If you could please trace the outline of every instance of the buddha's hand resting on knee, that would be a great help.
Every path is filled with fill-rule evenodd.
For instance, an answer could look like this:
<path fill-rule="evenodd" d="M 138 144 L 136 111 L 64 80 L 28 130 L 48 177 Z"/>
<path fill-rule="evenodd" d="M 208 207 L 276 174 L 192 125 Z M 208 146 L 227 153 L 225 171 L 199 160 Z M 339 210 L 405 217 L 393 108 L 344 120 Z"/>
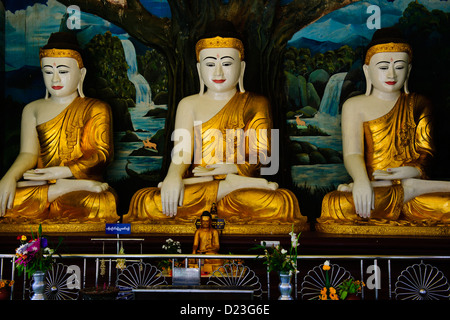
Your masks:
<path fill-rule="evenodd" d="M 365 218 L 369 218 L 372 209 L 374 209 L 374 193 L 373 188 L 369 180 L 365 181 L 355 181 L 353 184 L 353 188 L 352 190 L 353 194 L 353 198 L 356 212 L 360 217 Z"/>
<path fill-rule="evenodd" d="M 177 205 L 182 206 L 183 202 L 184 190 L 184 184 L 181 177 L 167 176 L 161 184 L 160 182 L 161 194 L 162 208 L 163 214 L 168 216 L 173 217 L 177 214 Z"/>
<path fill-rule="evenodd" d="M 4 216 L 6 212 L 6 209 L 11 209 L 13 204 L 14 199 L 16 190 L 16 182 L 14 178 L 6 176 L 4 176 L 0 181 L 0 216 Z"/>

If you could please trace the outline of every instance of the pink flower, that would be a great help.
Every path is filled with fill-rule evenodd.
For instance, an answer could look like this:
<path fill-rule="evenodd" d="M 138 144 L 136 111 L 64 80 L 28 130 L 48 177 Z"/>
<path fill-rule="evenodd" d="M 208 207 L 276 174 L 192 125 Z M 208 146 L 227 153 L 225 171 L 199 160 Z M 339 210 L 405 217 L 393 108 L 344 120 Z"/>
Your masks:
<path fill-rule="evenodd" d="M 40 239 L 37 239 L 33 241 L 30 245 L 30 250 L 36 252 L 40 250 Z"/>

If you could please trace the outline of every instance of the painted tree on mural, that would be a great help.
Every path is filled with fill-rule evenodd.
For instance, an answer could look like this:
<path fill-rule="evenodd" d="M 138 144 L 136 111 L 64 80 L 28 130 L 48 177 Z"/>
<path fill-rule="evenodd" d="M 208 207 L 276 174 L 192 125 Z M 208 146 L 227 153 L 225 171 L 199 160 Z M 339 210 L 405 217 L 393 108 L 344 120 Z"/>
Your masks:
<path fill-rule="evenodd" d="M 257 0 L 253 1 L 235 0 L 224 1 L 220 0 L 167 0 L 171 10 L 171 19 L 158 17 L 152 14 L 137 0 L 118 1 L 82 0 L 57 0 L 66 5 L 78 5 L 82 11 L 94 14 L 120 27 L 145 45 L 157 49 L 166 57 L 169 83 L 169 93 L 168 112 L 166 124 L 165 154 L 170 155 L 170 134 L 173 130 L 177 103 L 184 97 L 198 92 L 198 82 L 194 50 L 195 40 L 203 33 L 207 22 L 217 19 L 226 19 L 233 22 L 246 41 L 246 52 L 247 62 L 245 84 L 246 90 L 264 93 L 271 101 L 275 128 L 280 128 L 281 138 L 283 134 L 284 108 L 285 103 L 283 68 L 283 54 L 287 43 L 294 33 L 326 14 L 356 1 L 357 0 L 299 0 L 287 1 Z M 162 168 L 167 168 L 170 157 L 166 157 Z M 290 175 L 281 174 L 278 178 L 282 180 Z M 283 143 L 281 143 L 279 152 L 283 153 Z M 279 168 L 288 168 L 281 163 Z"/>

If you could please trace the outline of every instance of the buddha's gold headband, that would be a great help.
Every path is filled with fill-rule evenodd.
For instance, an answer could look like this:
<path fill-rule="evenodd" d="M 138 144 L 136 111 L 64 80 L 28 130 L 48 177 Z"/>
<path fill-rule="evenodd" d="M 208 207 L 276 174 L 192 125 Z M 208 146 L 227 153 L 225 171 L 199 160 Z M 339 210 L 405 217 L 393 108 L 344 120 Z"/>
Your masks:
<path fill-rule="evenodd" d="M 202 39 L 198 41 L 195 48 L 196 52 L 197 61 L 199 61 L 199 55 L 201 50 L 208 48 L 233 48 L 239 50 L 240 59 L 243 60 L 244 58 L 244 47 L 242 41 L 236 38 L 223 38 L 218 36 L 213 38 L 208 38 Z"/>
<path fill-rule="evenodd" d="M 75 50 L 67 49 L 42 49 L 41 47 L 39 56 L 40 60 L 45 57 L 62 58 L 72 58 L 76 60 L 80 69 L 84 67 L 82 58 L 80 54 L 80 53 Z"/>
<path fill-rule="evenodd" d="M 369 48 L 366 54 L 365 60 L 365 64 L 369 66 L 370 60 L 374 54 L 382 52 L 406 52 L 409 56 L 409 62 L 411 62 L 412 58 L 412 50 L 409 44 L 405 43 L 394 43 L 390 42 L 392 43 L 387 43 L 375 45 Z"/>

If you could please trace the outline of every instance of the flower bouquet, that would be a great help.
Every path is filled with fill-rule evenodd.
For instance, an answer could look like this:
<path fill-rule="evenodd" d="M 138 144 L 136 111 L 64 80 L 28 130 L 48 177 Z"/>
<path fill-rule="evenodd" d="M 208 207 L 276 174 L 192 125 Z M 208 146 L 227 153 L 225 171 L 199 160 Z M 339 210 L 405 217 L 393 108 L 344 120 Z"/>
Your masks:
<path fill-rule="evenodd" d="M 281 295 L 278 299 L 281 300 L 292 300 L 291 293 L 292 290 L 291 281 L 292 274 L 297 273 L 297 251 L 299 244 L 298 240 L 300 236 L 295 234 L 292 225 L 292 230 L 289 234 L 291 237 L 291 243 L 289 251 L 285 249 L 280 245 L 269 247 L 267 247 L 264 241 L 262 245 L 258 245 L 253 249 L 263 249 L 265 260 L 263 264 L 267 265 L 268 272 L 274 271 L 278 272 L 280 280 L 279 288 Z"/>
<path fill-rule="evenodd" d="M 23 235 L 17 237 L 20 242 L 20 246 L 16 250 L 15 268 L 17 269 L 19 275 L 26 273 L 29 279 L 37 271 L 42 271 L 44 272 L 51 268 L 54 261 L 54 256 L 58 247 L 62 243 L 62 238 L 59 239 L 59 242 L 55 249 L 51 249 L 48 245 L 48 241 L 47 237 L 42 235 L 42 227 L 40 224 L 36 238 L 31 231 L 31 240 L 27 241 L 27 237 Z"/>
<path fill-rule="evenodd" d="M 165 244 L 162 245 L 162 247 L 166 252 L 168 254 L 177 254 L 182 252 L 181 247 L 181 243 L 178 241 L 174 241 L 173 239 L 169 238 L 168 240 L 167 238 Z M 166 260 L 161 260 L 158 264 L 159 269 L 160 269 L 165 273 L 170 274 L 172 266 L 172 259 L 164 259 Z M 174 261 L 175 266 L 179 266 L 178 265 L 175 260 L 175 263 Z"/>
<path fill-rule="evenodd" d="M 339 297 L 335 288 L 331 286 L 328 272 L 331 268 L 329 261 L 327 259 L 323 265 L 322 269 L 325 271 L 325 287 L 321 290 L 319 298 L 321 300 L 339 300 Z"/>
<path fill-rule="evenodd" d="M 300 234 L 296 235 L 293 230 L 289 234 L 291 237 L 291 243 L 289 251 L 283 248 L 279 245 L 272 247 L 267 247 L 264 241 L 262 245 L 258 245 L 252 249 L 264 249 L 264 254 L 265 260 L 263 263 L 268 266 L 268 272 L 275 271 L 282 273 L 287 273 L 291 274 L 297 271 L 297 251 L 299 244 L 298 239 L 299 241 Z"/>
<path fill-rule="evenodd" d="M 319 298 L 321 300 L 354 300 L 359 292 L 364 285 L 364 283 L 358 280 L 354 280 L 350 278 L 342 282 L 335 288 L 331 286 L 328 272 L 331 268 L 329 261 L 328 260 L 323 264 L 322 268 L 325 272 L 325 287 L 321 290 Z"/>

